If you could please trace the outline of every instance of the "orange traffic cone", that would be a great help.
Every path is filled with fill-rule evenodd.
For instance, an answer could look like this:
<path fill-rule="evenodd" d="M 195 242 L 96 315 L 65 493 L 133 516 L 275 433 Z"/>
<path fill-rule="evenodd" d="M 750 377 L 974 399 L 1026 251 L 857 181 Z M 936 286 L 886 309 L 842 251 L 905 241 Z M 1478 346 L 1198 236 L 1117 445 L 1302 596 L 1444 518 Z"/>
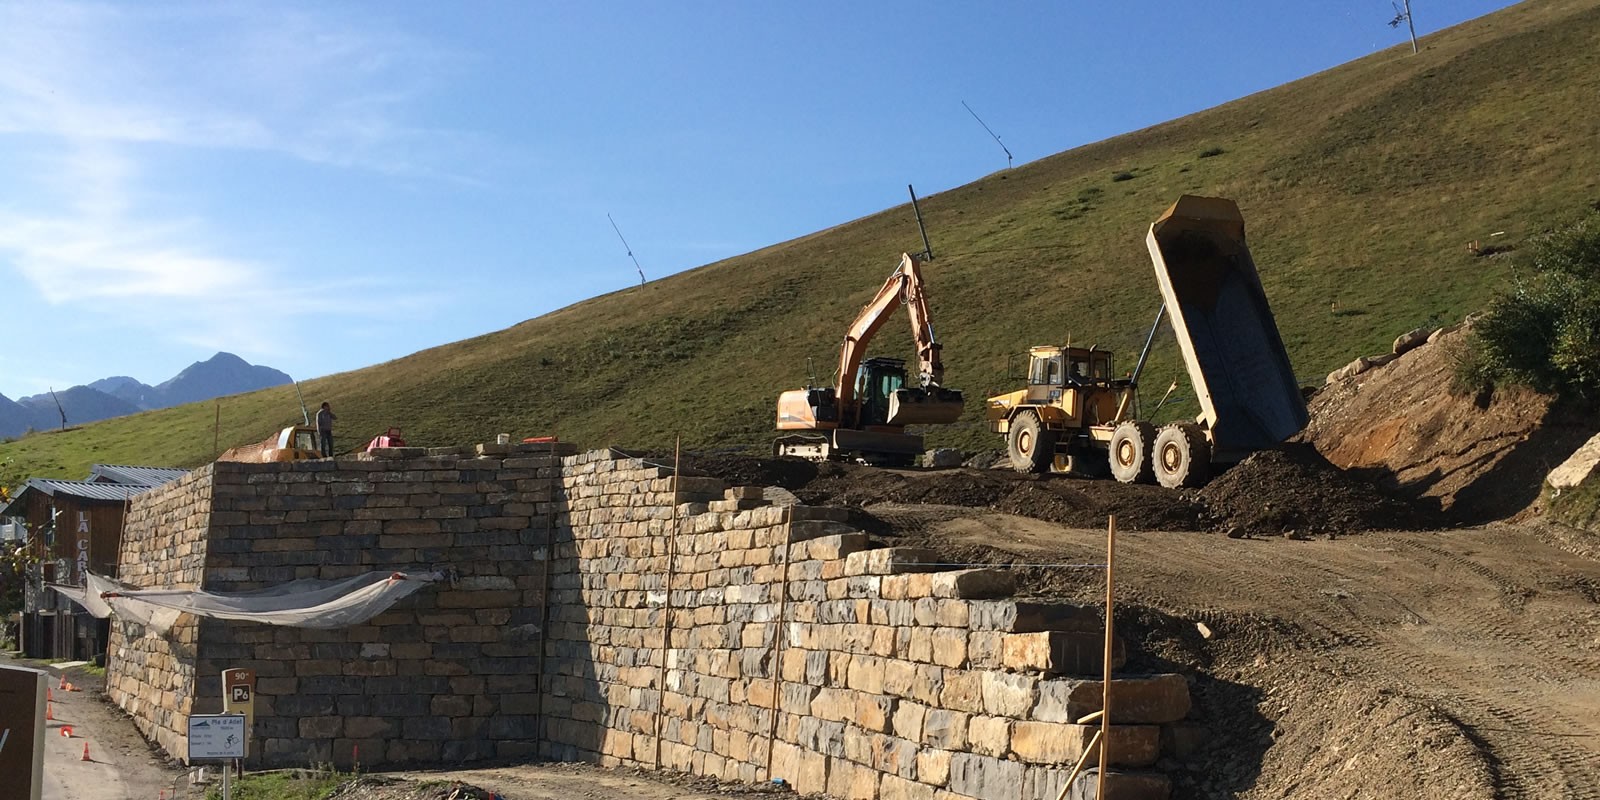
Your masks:
<path fill-rule="evenodd" d="M 53 703 L 47 701 L 46 720 L 54 720 L 53 711 Z"/>
<path fill-rule="evenodd" d="M 64 725 L 60 730 L 60 735 L 64 738 L 73 738 L 73 728 L 69 725 Z"/>
<path fill-rule="evenodd" d="M 53 689 L 47 686 L 47 701 L 53 701 Z"/>
<path fill-rule="evenodd" d="M 59 682 L 57 688 L 64 690 L 66 689 L 67 682 L 64 673 L 59 676 Z"/>
<path fill-rule="evenodd" d="M 89 748 L 89 744 L 85 742 L 82 755 L 81 757 L 81 761 L 94 761 L 90 756 Z"/>

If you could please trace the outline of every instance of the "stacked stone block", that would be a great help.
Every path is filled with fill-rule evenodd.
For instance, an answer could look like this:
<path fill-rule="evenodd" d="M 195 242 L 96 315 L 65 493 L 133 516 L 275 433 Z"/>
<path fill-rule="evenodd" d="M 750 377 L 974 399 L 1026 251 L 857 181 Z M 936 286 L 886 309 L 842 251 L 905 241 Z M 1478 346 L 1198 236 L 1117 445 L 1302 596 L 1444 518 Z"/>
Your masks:
<path fill-rule="evenodd" d="M 1101 672 L 1102 621 L 1093 609 L 1015 599 L 1009 572 L 948 567 L 927 550 L 877 547 L 837 509 L 765 504 L 760 489 L 674 475 L 664 466 L 598 452 L 566 456 L 484 444 L 470 454 L 398 452 L 370 460 L 271 465 L 219 465 L 205 476 L 211 506 L 205 528 L 204 585 L 217 590 L 253 589 L 301 578 L 340 578 L 372 569 L 449 568 L 458 580 L 414 596 L 366 625 L 335 631 L 311 631 L 207 620 L 192 649 L 194 710 L 220 705 L 219 671 L 240 665 L 258 670 L 259 764 L 345 763 L 358 748 L 366 766 L 534 756 L 666 768 L 746 782 L 782 778 L 800 791 L 849 798 L 1052 798 L 1099 725 L 1087 721 L 1101 703 Z M 1183 677 L 1164 674 L 1114 681 L 1111 780 L 1123 797 L 1165 797 L 1166 780 L 1145 770 L 1160 756 L 1162 726 L 1184 718 L 1190 703 Z M 150 691 L 133 675 L 119 678 L 129 697 Z M 113 674 L 138 673 L 135 663 L 112 661 Z"/>

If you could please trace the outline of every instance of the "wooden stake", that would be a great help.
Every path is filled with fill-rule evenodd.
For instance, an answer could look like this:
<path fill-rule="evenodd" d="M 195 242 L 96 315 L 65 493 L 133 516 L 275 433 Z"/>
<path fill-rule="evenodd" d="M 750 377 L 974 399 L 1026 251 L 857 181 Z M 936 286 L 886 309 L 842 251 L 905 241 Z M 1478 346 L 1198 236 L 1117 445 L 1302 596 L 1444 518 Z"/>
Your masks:
<path fill-rule="evenodd" d="M 662 729 L 665 712 L 665 696 L 667 692 L 667 677 L 670 648 L 672 604 L 671 596 L 674 568 L 676 539 L 679 531 L 679 477 L 681 473 L 681 435 L 675 444 L 672 484 L 672 507 L 671 530 L 668 536 L 662 624 L 662 652 L 658 684 L 658 708 L 655 721 L 654 768 L 660 769 Z"/>
<path fill-rule="evenodd" d="M 1100 753 L 1097 777 L 1097 798 L 1105 798 L 1105 782 L 1110 759 L 1109 734 L 1112 713 L 1111 702 L 1112 672 L 1114 633 L 1114 554 L 1117 518 L 1113 515 L 1108 518 L 1106 561 L 1105 635 L 1103 661 L 1103 696 L 1100 723 Z"/>
<path fill-rule="evenodd" d="M 793 506 L 786 506 L 784 517 L 784 530 L 780 546 L 783 559 L 783 568 L 780 583 L 780 594 L 779 607 L 775 625 L 775 631 L 771 664 L 773 689 L 770 709 L 771 715 L 766 763 L 767 780 L 772 782 L 772 755 L 775 743 L 778 715 L 781 672 L 781 662 L 786 636 L 784 621 L 786 613 L 788 576 L 790 559 L 789 554 L 792 538 Z"/>
<path fill-rule="evenodd" d="M 1076 779 L 1086 764 L 1090 756 L 1095 753 L 1101 738 L 1101 731 L 1096 731 L 1089 743 L 1084 749 L 1065 783 L 1058 794 L 1056 800 L 1064 800 Z"/>

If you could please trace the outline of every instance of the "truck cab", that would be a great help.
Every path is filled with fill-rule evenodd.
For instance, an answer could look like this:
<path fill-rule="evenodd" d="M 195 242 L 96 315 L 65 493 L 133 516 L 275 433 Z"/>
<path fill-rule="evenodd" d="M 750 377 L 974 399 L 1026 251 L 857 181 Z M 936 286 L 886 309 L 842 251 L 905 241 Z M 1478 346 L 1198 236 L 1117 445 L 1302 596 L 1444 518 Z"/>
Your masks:
<path fill-rule="evenodd" d="M 991 430 L 1005 436 L 1015 467 L 1027 471 L 1097 471 L 1119 414 L 1128 411 L 1125 404 L 1131 401 L 1131 385 L 1129 380 L 1116 378 L 1113 352 L 1093 347 L 1036 346 L 1028 350 L 1025 375 L 1011 377 L 1026 380 L 1024 389 L 988 398 L 985 411 Z"/>

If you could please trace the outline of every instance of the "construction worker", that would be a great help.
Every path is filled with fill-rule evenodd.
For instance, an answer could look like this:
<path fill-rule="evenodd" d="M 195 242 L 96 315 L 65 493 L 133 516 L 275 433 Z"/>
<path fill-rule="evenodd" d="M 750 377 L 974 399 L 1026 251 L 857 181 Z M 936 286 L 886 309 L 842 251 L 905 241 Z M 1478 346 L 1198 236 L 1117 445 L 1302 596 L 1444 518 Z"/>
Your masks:
<path fill-rule="evenodd" d="M 333 425 L 336 415 L 332 412 L 329 402 L 323 402 L 316 416 L 316 421 L 320 442 L 320 451 L 323 458 L 330 458 L 334 457 L 333 444 Z"/>

